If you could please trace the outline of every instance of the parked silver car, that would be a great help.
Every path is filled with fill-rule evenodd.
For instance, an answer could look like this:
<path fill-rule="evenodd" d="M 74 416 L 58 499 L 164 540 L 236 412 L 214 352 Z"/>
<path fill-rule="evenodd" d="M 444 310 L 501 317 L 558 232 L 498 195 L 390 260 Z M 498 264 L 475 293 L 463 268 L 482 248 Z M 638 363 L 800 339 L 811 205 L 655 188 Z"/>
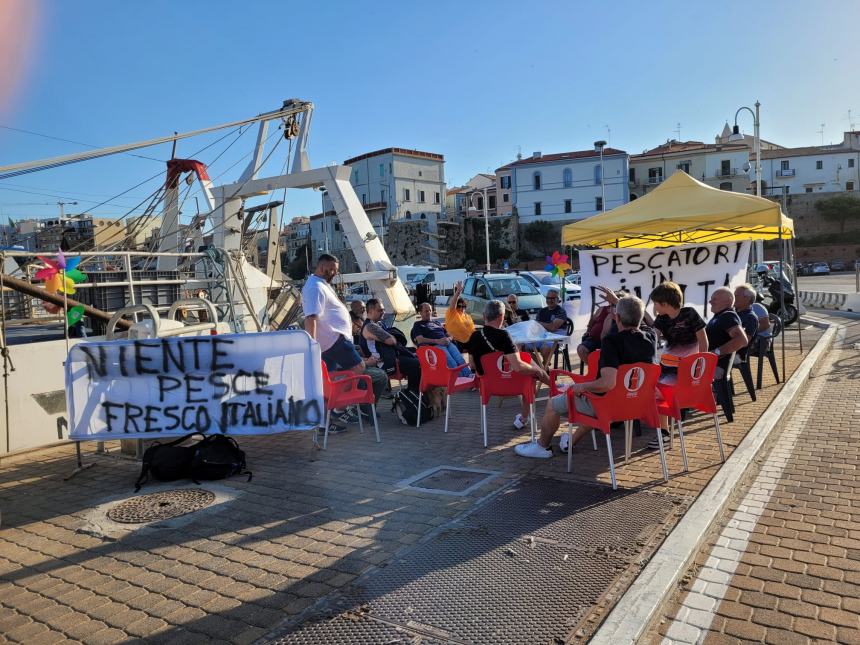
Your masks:
<path fill-rule="evenodd" d="M 545 298 L 533 284 L 524 277 L 513 274 L 483 274 L 470 276 L 465 280 L 462 297 L 466 303 L 466 310 L 476 322 L 482 323 L 484 307 L 489 300 L 500 300 L 504 303 L 509 294 L 517 295 L 520 308 L 527 310 L 531 315 L 536 315 L 538 311 L 546 305 Z"/>
<path fill-rule="evenodd" d="M 548 271 L 519 271 L 518 274 L 526 279 L 538 288 L 544 298 L 550 290 L 560 291 L 560 279 L 552 274 Z M 580 298 L 581 294 L 581 288 L 569 277 L 565 277 L 565 300 L 575 300 Z"/>

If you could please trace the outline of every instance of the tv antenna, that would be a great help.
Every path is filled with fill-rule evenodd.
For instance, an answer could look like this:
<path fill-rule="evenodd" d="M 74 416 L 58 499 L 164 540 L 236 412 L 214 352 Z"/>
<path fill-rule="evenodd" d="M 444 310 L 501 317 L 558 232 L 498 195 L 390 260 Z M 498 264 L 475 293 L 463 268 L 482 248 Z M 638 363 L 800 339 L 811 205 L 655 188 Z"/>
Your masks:
<path fill-rule="evenodd" d="M 607 130 L 607 145 L 611 147 L 611 129 L 609 125 L 608 124 L 603 127 Z"/>
<path fill-rule="evenodd" d="M 855 124 L 851 108 L 849 108 L 847 112 L 847 119 L 849 123 L 849 127 L 850 131 L 854 131 L 855 129 Z"/>
<path fill-rule="evenodd" d="M 677 121 L 676 128 L 673 132 L 677 134 L 677 138 L 676 140 L 680 142 L 681 138 L 681 123 Z"/>
<path fill-rule="evenodd" d="M 816 131 L 821 137 L 821 146 L 824 146 L 824 134 L 825 124 L 821 122 L 820 126 L 820 130 Z"/>

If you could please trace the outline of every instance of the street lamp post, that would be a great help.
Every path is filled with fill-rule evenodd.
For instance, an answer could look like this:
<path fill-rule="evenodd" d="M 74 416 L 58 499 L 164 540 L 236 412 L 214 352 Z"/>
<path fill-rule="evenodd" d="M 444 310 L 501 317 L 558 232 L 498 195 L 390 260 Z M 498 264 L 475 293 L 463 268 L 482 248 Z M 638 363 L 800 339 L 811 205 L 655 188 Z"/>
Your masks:
<path fill-rule="evenodd" d="M 603 140 L 594 141 L 595 150 L 598 150 L 600 154 L 600 169 L 601 191 L 601 212 L 605 212 L 605 207 L 606 203 L 605 196 L 605 181 L 604 162 L 603 158 L 604 148 L 607 144 L 607 142 Z"/>
<path fill-rule="evenodd" d="M 485 237 L 486 259 L 486 269 L 488 273 L 491 272 L 490 245 L 489 236 L 489 219 L 488 208 L 487 189 L 486 187 L 482 189 L 483 197 L 483 210 L 485 226 Z M 473 210 L 477 210 L 477 206 L 472 199 L 479 193 L 475 192 L 474 191 L 470 197 L 470 202 L 472 202 Z"/>
<path fill-rule="evenodd" d="M 741 135 L 737 122 L 738 116 L 742 110 L 747 110 L 754 117 L 754 141 L 755 163 L 756 185 L 756 195 L 762 197 L 761 174 L 761 151 L 760 128 L 760 102 L 756 101 L 754 105 L 755 109 L 754 112 L 750 107 L 743 106 L 736 111 L 732 134 L 729 138 L 730 141 L 743 139 L 743 135 Z"/>

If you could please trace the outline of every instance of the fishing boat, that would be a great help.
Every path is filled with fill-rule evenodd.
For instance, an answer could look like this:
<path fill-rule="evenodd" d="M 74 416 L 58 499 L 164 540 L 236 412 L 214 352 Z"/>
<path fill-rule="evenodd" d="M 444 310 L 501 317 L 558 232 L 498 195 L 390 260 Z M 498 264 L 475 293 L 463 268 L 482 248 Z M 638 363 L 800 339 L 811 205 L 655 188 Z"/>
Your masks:
<path fill-rule="evenodd" d="M 88 251 L 52 248 L 0 250 L 0 295 L 0 348 L 3 384 L 0 441 L 0 455 L 45 446 L 68 439 L 63 365 L 71 345 L 99 340 L 233 333 L 258 333 L 295 326 L 300 316 L 299 293 L 280 271 L 279 238 L 288 189 L 314 189 L 327 191 L 343 232 L 363 272 L 338 276 L 336 285 L 344 290 L 352 283 L 363 283 L 399 318 L 415 313 L 410 298 L 350 183 L 350 168 L 339 165 L 312 168 L 307 149 L 314 106 L 309 100 L 289 99 L 278 109 L 249 118 L 159 138 L 0 167 L 0 180 L 170 143 L 201 136 L 223 130 L 242 133 L 255 126 L 258 134 L 245 170 L 225 184 L 210 176 L 208 164 L 200 158 L 167 160 L 164 179 L 134 226 L 144 226 L 148 217 L 162 219 L 152 251 L 133 248 L 118 225 L 116 239 L 104 248 Z M 73 266 L 87 278 L 67 289 L 48 290 L 42 276 L 58 270 L 60 285 L 67 279 L 66 267 Z M 192 186 L 196 186 L 206 207 L 183 224 L 179 214 Z M 261 169 L 284 141 L 288 146 L 280 175 L 261 176 Z M 249 261 L 248 238 L 265 238 L 266 262 L 264 271 Z M 84 316 L 73 324 L 70 315 Z"/>

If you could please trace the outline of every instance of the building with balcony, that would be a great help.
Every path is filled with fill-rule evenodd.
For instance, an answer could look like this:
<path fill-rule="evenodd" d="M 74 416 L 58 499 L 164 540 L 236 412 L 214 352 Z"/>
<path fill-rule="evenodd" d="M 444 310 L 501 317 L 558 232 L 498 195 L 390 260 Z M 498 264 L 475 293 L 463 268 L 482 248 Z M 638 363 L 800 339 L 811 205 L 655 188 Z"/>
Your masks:
<path fill-rule="evenodd" d="M 308 242 L 310 238 L 311 226 L 310 218 L 306 217 L 294 217 L 289 223 L 285 225 L 280 237 L 281 248 L 286 257 L 288 262 L 294 260 Z"/>
<path fill-rule="evenodd" d="M 503 167 L 501 175 L 497 174 L 497 180 L 510 170 L 510 190 L 511 200 L 522 225 L 538 220 L 562 223 L 579 220 L 616 207 L 629 202 L 628 173 L 628 155 L 625 151 L 612 148 L 604 148 L 602 166 L 599 150 L 588 150 L 549 154 L 535 152 L 531 157 L 519 159 Z"/>
<path fill-rule="evenodd" d="M 721 133 L 716 136 L 713 144 L 693 140 L 689 141 L 668 140 L 662 144 L 630 157 L 629 185 L 632 199 L 641 197 L 679 169 L 700 181 L 716 188 L 736 192 L 754 192 L 754 137 L 745 134 L 733 135 L 727 122 Z M 762 139 L 761 144 L 762 151 L 783 149 L 777 144 Z"/>
<path fill-rule="evenodd" d="M 473 177 L 463 186 L 453 188 L 448 191 L 446 197 L 446 210 L 449 218 L 457 219 L 468 217 L 484 217 L 484 195 L 488 196 L 487 201 L 488 216 L 493 217 L 497 215 L 496 176 L 483 173 L 479 173 Z"/>
<path fill-rule="evenodd" d="M 631 200 L 643 196 L 661 183 L 677 170 L 682 170 L 696 179 L 716 188 L 737 192 L 747 192 L 750 185 L 750 175 L 748 163 L 750 147 L 744 142 L 707 144 L 700 141 L 683 141 L 670 140 L 663 144 L 630 157 L 629 168 L 629 181 Z"/>
<path fill-rule="evenodd" d="M 509 216 L 513 214 L 513 210 L 512 169 L 509 164 L 496 169 L 496 213 L 500 216 Z"/>
<path fill-rule="evenodd" d="M 351 169 L 350 181 L 375 231 L 385 243 L 391 222 L 421 220 L 427 221 L 426 230 L 431 235 L 427 245 L 435 244 L 433 236 L 437 233 L 437 220 L 445 218 L 446 185 L 444 175 L 444 156 L 436 153 L 400 148 L 386 148 L 347 159 L 343 163 Z M 325 214 L 333 210 L 330 201 L 325 193 L 322 201 Z M 321 233 L 322 227 L 316 232 L 312 226 L 311 234 L 316 246 L 319 238 L 314 235 Z M 337 237 L 337 231 L 332 227 L 326 227 L 331 236 Z M 329 240 L 332 248 L 334 240 Z"/>
<path fill-rule="evenodd" d="M 762 151 L 762 169 L 763 191 L 764 195 L 773 195 L 828 192 L 860 191 L 860 132 L 844 132 L 843 143 L 826 146 L 814 146 Z"/>

